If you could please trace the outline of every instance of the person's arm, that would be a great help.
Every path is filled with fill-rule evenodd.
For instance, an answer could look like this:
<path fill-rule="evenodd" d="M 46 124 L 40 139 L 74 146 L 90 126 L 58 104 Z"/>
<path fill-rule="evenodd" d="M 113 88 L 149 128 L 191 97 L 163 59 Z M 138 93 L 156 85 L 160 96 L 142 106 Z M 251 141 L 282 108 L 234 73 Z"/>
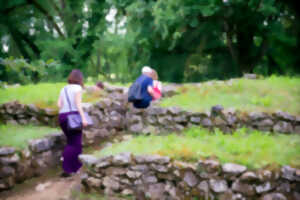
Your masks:
<path fill-rule="evenodd" d="M 78 111 L 82 119 L 82 123 L 84 127 L 88 125 L 86 120 L 84 114 L 81 103 L 81 91 L 79 91 L 75 93 L 75 103 Z"/>
<path fill-rule="evenodd" d="M 147 89 L 148 93 L 154 98 L 154 91 L 152 86 L 148 86 Z"/>
<path fill-rule="evenodd" d="M 58 99 L 57 104 L 59 108 L 59 109 L 63 107 L 63 103 L 61 95 L 60 95 Z"/>

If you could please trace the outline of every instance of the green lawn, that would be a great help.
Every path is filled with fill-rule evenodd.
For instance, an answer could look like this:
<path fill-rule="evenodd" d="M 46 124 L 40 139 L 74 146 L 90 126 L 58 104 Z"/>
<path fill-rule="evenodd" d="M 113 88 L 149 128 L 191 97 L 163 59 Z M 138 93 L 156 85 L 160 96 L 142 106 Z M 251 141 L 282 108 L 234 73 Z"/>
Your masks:
<path fill-rule="evenodd" d="M 115 144 L 99 152 L 95 152 L 95 156 L 113 155 L 123 152 L 131 152 L 134 154 L 156 154 L 169 156 L 176 159 L 188 161 L 195 161 L 209 156 L 216 157 L 223 163 L 228 162 L 240 163 L 251 168 L 257 168 L 271 164 L 277 166 L 286 164 L 297 167 L 300 167 L 300 136 L 298 135 L 270 134 L 257 131 L 250 131 L 246 129 L 240 129 L 232 135 L 224 134 L 219 131 L 213 134 L 209 133 L 207 130 L 195 127 L 188 130 L 182 135 L 173 134 L 166 136 L 138 136 L 129 141 Z"/>
<path fill-rule="evenodd" d="M 2 104 L 8 102 L 17 100 L 21 103 L 28 104 L 32 104 L 32 103 L 42 108 L 57 108 L 57 101 L 60 91 L 66 84 L 67 83 L 40 83 L 33 85 L 35 84 L 26 85 L 14 88 L 13 87 L 5 89 L 0 89 L 0 104 Z M 94 102 L 98 100 L 101 96 L 102 92 L 98 93 L 92 94 L 86 94 L 86 92 L 83 96 L 83 102 Z"/>
<path fill-rule="evenodd" d="M 204 83 L 199 87 L 187 84 L 179 88 L 179 94 L 171 98 L 162 99 L 161 105 L 165 107 L 173 106 L 177 106 L 194 111 L 208 111 L 213 106 L 219 104 L 226 108 L 235 108 L 244 111 L 258 111 L 272 112 L 280 110 L 296 115 L 300 115 L 300 78 L 280 77 L 273 76 L 268 78 L 260 80 L 238 79 L 233 81 L 232 85 L 220 84 L 209 85 Z"/>
<path fill-rule="evenodd" d="M 27 141 L 31 139 L 35 139 L 44 137 L 46 135 L 60 131 L 60 129 L 41 126 L 25 125 L 27 126 L 15 125 L 0 125 L 0 146 L 6 146 L 15 147 L 19 149 L 21 149 L 27 147 L 28 145 Z"/>

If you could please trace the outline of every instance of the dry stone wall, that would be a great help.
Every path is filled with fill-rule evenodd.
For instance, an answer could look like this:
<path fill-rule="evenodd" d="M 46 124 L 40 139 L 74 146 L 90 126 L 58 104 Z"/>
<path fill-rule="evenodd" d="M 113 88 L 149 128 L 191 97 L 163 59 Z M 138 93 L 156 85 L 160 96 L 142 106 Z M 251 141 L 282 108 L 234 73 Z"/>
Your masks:
<path fill-rule="evenodd" d="M 172 160 L 169 158 L 156 155 L 133 155 L 129 153 L 123 153 L 118 155 L 103 157 L 98 159 L 90 155 L 81 155 L 80 158 L 84 164 L 86 172 L 82 177 L 82 183 L 86 191 L 90 191 L 104 193 L 108 195 L 116 194 L 133 195 L 138 199 L 166 200 L 169 199 L 175 200 L 188 199 L 193 199 L 198 196 L 198 199 L 239 200 L 300 200 L 300 169 L 296 169 L 289 166 L 283 166 L 280 170 L 274 171 L 265 169 L 255 170 L 249 170 L 246 166 L 230 163 L 221 164 L 216 160 L 201 160 L 197 163 L 186 163 Z"/>
<path fill-rule="evenodd" d="M 16 183 L 20 183 L 24 181 L 33 177 L 42 175 L 46 171 L 50 168 L 56 166 L 60 162 L 61 152 L 65 143 L 65 136 L 61 133 L 55 133 L 41 139 L 37 139 L 29 141 L 28 148 L 22 150 L 11 147 L 0 147 L 0 192 L 12 188 Z"/>
<path fill-rule="evenodd" d="M 57 126 L 57 120 L 58 114 L 56 110 L 48 108 L 42 109 L 32 104 L 27 105 L 19 103 L 18 101 L 12 101 L 14 102 L 10 102 L 0 105 L 0 122 L 2 123 L 19 124 L 23 125 L 27 124 L 46 125 L 53 126 Z"/>
<path fill-rule="evenodd" d="M 288 134 L 293 133 L 300 134 L 300 116 L 294 116 L 284 112 L 265 113 L 263 112 L 252 112 L 248 113 L 244 112 L 236 111 L 232 109 L 223 109 L 222 106 L 215 106 L 211 108 L 210 112 L 191 112 L 183 110 L 177 107 L 163 108 L 157 105 L 153 105 L 146 109 L 135 109 L 126 100 L 126 96 L 121 93 L 116 92 L 111 94 L 106 98 L 95 104 L 86 104 L 84 109 L 93 117 L 94 125 L 89 131 L 89 136 L 91 140 L 98 135 L 111 135 L 125 131 L 133 133 L 167 133 L 171 131 L 180 131 L 187 127 L 194 125 L 211 129 L 218 128 L 227 133 L 233 131 L 238 128 L 245 127 L 263 131 L 284 133 Z M 26 124 L 30 123 L 44 125 L 57 126 L 57 112 L 51 109 L 40 109 L 33 105 L 24 105 L 17 102 L 12 102 L 0 105 L 0 122 L 4 123 L 21 124 Z"/>

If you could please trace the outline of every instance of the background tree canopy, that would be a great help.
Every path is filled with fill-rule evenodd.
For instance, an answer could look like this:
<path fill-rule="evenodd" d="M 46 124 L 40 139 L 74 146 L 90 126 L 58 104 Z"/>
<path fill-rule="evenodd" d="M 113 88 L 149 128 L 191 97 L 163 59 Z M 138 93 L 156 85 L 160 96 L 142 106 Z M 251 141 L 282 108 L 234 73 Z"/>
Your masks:
<path fill-rule="evenodd" d="M 294 1 L 290 0 L 184 0 L 75 0 L 0 0 L 1 6 L 0 31 L 1 47 L 0 55 L 3 59 L 0 66 L 0 77 L 1 81 L 16 82 L 36 81 L 47 80 L 59 80 L 64 79 L 72 68 L 79 68 L 84 71 L 85 75 L 97 77 L 101 75 L 108 79 L 125 82 L 132 80 L 138 75 L 143 65 L 149 65 L 156 69 L 163 81 L 181 82 L 200 81 L 211 79 L 223 79 L 239 76 L 246 72 L 251 72 L 269 75 L 274 73 L 293 75 L 299 73 L 300 57 L 296 55 L 300 47 L 300 27 L 299 8 Z M 11 78 L 13 73 L 19 73 L 18 77 Z"/>

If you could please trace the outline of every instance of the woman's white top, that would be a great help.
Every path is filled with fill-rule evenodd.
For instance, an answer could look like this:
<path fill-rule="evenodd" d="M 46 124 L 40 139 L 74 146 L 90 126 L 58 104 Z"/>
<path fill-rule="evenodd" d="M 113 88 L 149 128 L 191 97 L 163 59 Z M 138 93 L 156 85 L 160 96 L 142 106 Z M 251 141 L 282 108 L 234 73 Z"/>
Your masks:
<path fill-rule="evenodd" d="M 75 100 L 75 97 L 77 93 L 82 91 L 82 87 L 80 85 L 76 84 L 68 84 L 63 88 L 61 89 L 60 94 L 60 98 L 62 102 L 62 106 L 59 111 L 59 113 L 64 113 L 74 111 L 78 111 Z M 69 105 L 67 98 L 65 94 L 65 89 L 67 93 L 70 101 L 71 109 L 71 111 Z"/>
<path fill-rule="evenodd" d="M 160 81 L 154 80 L 153 81 L 153 87 L 157 87 L 161 92 L 162 89 L 162 83 Z"/>

